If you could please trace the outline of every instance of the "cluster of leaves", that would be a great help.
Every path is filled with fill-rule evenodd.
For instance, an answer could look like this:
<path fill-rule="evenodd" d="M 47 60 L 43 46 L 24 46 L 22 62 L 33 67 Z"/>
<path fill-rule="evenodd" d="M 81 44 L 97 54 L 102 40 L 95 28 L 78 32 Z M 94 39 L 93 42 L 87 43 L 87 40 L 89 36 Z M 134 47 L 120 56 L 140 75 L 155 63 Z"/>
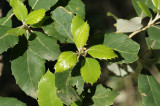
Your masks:
<path fill-rule="evenodd" d="M 87 40 L 88 42 L 90 28 L 87 22 L 84 21 L 85 15 L 85 6 L 81 0 L 70 0 L 65 7 L 60 6 L 61 2 L 57 0 L 50 0 L 46 2 L 46 0 L 7 0 L 12 8 L 4 18 L 0 18 L 0 42 L 1 46 L 0 50 L 0 54 L 10 49 L 11 51 L 11 65 L 12 73 L 16 80 L 16 82 L 23 91 L 28 95 L 38 100 L 39 106 L 63 106 L 63 104 L 73 106 L 82 105 L 86 105 L 85 98 L 91 98 L 91 104 L 88 100 L 88 105 L 104 106 L 113 104 L 114 100 L 118 95 L 115 91 L 105 87 L 100 84 L 97 84 L 93 95 L 91 89 L 84 89 L 84 83 L 93 85 L 100 78 L 101 72 L 99 61 L 106 61 L 112 63 L 108 68 L 112 71 L 111 65 L 124 64 L 130 64 L 137 61 L 141 61 L 142 64 L 145 64 L 143 58 L 139 58 L 141 54 L 139 53 L 140 47 L 138 43 L 131 39 L 133 36 L 147 29 L 149 37 L 145 38 L 148 45 L 148 50 L 160 49 L 160 35 L 159 37 L 160 29 L 159 22 L 160 16 L 159 11 L 160 7 L 159 0 L 132 0 L 138 16 L 128 20 L 124 19 L 120 19 L 111 13 L 107 15 L 112 16 L 117 20 L 116 27 L 117 31 L 112 33 L 106 33 L 104 36 L 104 40 L 102 44 L 87 45 Z M 150 102 L 155 105 L 160 104 L 160 99 L 159 101 L 160 94 L 158 91 L 160 87 L 154 77 L 147 72 L 142 72 L 139 76 L 138 84 L 139 90 L 142 95 L 143 100 L 146 105 L 150 106 Z M 13 98 L 8 98 L 0 97 L 0 103 L 5 104 L 20 105 L 25 106 L 25 104 Z M 54 67 L 55 72 L 45 71 L 45 61 L 57 61 Z M 72 44 L 76 46 L 77 50 L 73 51 L 65 51 L 61 53 L 60 47 L 65 44 Z M 21 21 L 21 26 L 12 25 L 12 19 L 15 15 L 17 19 L 17 22 Z M 149 17 L 149 21 L 147 25 L 142 25 L 142 22 L 145 17 Z M 92 96 L 86 97 L 91 94 Z M 23 4 L 27 4 L 27 7 Z M 151 64 L 157 64 L 158 60 L 156 63 Z"/>
<path fill-rule="evenodd" d="M 81 0 L 70 0 L 67 6 L 63 7 L 57 4 L 58 0 L 50 0 L 48 3 L 44 0 L 30 0 L 26 1 L 22 0 L 9 0 L 9 3 L 12 8 L 9 12 L 6 17 L 0 19 L 0 42 L 1 46 L 0 53 L 7 51 L 10 47 L 11 51 L 11 65 L 12 73 L 16 80 L 16 82 L 23 91 L 28 95 L 38 100 L 39 106 L 52 106 L 56 105 L 61 106 L 64 104 L 69 105 L 79 105 L 73 102 L 79 101 L 79 104 L 83 104 L 83 99 L 85 98 L 84 91 L 84 83 L 89 83 L 93 85 L 98 79 L 101 74 L 101 69 L 99 63 L 95 58 L 105 60 L 114 58 L 118 57 L 113 50 L 106 46 L 101 44 L 90 47 L 86 44 L 89 37 L 89 32 L 90 28 L 88 24 L 83 20 L 85 16 L 85 6 Z M 118 94 L 114 91 L 108 88 L 103 87 L 102 85 L 98 85 L 94 96 L 91 97 L 94 103 L 94 105 L 98 105 L 100 100 L 104 101 L 102 105 L 111 105 Z M 77 48 L 77 52 L 69 51 L 65 51 L 61 53 L 60 45 L 68 43 L 74 44 Z M 26 104 L 20 102 L 13 98 L 4 98 L 0 98 L 1 103 L 16 105 L 18 104 L 22 106 Z M 54 61 L 57 60 L 57 62 L 54 67 L 56 73 L 52 74 L 49 70 L 45 72 L 45 61 Z M 21 25 L 19 26 L 12 25 L 12 19 L 15 15 L 17 19 L 17 22 L 21 21 Z M 79 69 L 81 74 L 76 75 L 72 75 L 73 71 L 79 74 Z M 30 5 L 26 7 L 26 3 Z M 102 94 L 101 90 L 105 91 Z"/>

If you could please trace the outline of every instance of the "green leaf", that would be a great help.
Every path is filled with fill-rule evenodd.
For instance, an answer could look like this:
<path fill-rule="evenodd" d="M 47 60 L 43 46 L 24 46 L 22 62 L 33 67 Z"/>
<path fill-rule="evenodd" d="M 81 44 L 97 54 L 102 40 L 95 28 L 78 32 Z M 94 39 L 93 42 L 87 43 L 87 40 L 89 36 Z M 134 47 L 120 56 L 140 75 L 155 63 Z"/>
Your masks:
<path fill-rule="evenodd" d="M 45 61 L 42 59 L 36 54 L 31 51 L 28 47 L 27 40 L 24 36 L 21 36 L 18 45 L 17 44 L 13 50 L 12 54 L 12 58 L 11 65 L 12 73 L 14 76 L 16 80 L 16 82 L 23 91 L 28 95 L 29 95 L 34 98 L 37 98 L 38 83 L 40 80 L 45 71 L 45 65 L 44 67 Z"/>
<path fill-rule="evenodd" d="M 30 12 L 25 21 L 25 23 L 32 25 L 37 23 L 41 21 L 45 15 L 45 10 L 44 9 L 40 9 L 38 10 L 37 10 Z"/>
<path fill-rule="evenodd" d="M 26 106 L 26 104 L 20 101 L 15 98 L 11 98 L 10 96 L 10 98 L 6 97 L 0 97 L 0 105 L 3 106 Z"/>
<path fill-rule="evenodd" d="M 93 85 L 93 83 L 95 83 L 98 79 L 99 78 L 101 73 L 100 66 L 97 60 L 92 58 L 85 58 L 82 62 L 80 71 L 83 79 L 86 83 L 89 83 Z"/>
<path fill-rule="evenodd" d="M 78 60 L 77 59 L 77 54 L 71 51 L 69 51 L 65 52 L 61 53 L 61 54 L 58 59 L 57 63 L 55 65 L 55 71 L 58 72 L 62 72 L 67 70 L 72 67 L 76 64 Z"/>
<path fill-rule="evenodd" d="M 160 9 L 160 0 L 152 0 L 152 1 L 154 5 L 157 9 Z"/>
<path fill-rule="evenodd" d="M 18 20 L 22 21 L 22 22 L 27 18 L 28 12 L 26 6 L 23 4 L 24 3 L 19 0 L 10 0 L 10 4 L 13 9 L 13 11 Z"/>
<path fill-rule="evenodd" d="M 160 25 L 155 25 L 157 26 L 151 26 L 148 30 L 149 37 L 154 40 L 160 40 L 160 35 L 159 37 L 160 29 Z"/>
<path fill-rule="evenodd" d="M 69 11 L 75 14 L 79 14 L 77 15 L 81 16 L 84 20 L 85 16 L 85 7 L 84 3 L 80 0 L 70 0 L 68 4 L 65 8 Z"/>
<path fill-rule="evenodd" d="M 104 60 L 111 59 L 117 57 L 118 57 L 111 48 L 109 48 L 104 45 L 97 45 L 90 47 L 88 50 L 88 55 L 89 53 L 92 57 L 100 59 L 106 59 Z"/>
<path fill-rule="evenodd" d="M 58 33 L 55 27 L 55 22 L 54 22 L 50 24 L 42 27 L 42 28 L 44 31 L 48 36 L 52 36 L 54 38 L 58 40 L 62 43 L 65 43 L 66 41 L 66 37 Z"/>
<path fill-rule="evenodd" d="M 113 90 L 111 90 L 108 88 L 103 87 L 102 85 L 98 85 L 96 88 L 96 91 L 93 97 L 92 98 L 92 99 L 94 103 L 93 105 L 96 106 L 108 106 L 113 105 L 113 103 L 115 99 L 119 94 Z"/>
<path fill-rule="evenodd" d="M 157 49 L 157 50 L 160 49 L 160 41 L 156 40 L 153 40 L 149 37 L 147 37 L 146 40 L 148 47 L 148 48 Z"/>
<path fill-rule="evenodd" d="M 138 58 L 137 54 L 138 54 L 140 48 L 139 44 L 138 44 L 132 40 L 128 38 L 128 36 L 124 34 L 120 33 L 119 34 L 113 33 L 107 33 L 109 34 L 105 34 L 104 42 L 104 46 L 105 45 L 110 48 L 111 48 L 116 51 L 118 51 L 124 60 L 120 61 L 123 63 L 130 63 L 135 62 Z"/>
<path fill-rule="evenodd" d="M 12 27 L 12 20 L 11 19 L 14 14 L 13 15 L 12 10 L 10 10 L 7 14 L 7 16 L 5 17 L 1 17 L 0 20 L 0 25 L 8 27 Z"/>
<path fill-rule="evenodd" d="M 151 17 L 152 17 L 152 15 L 149 9 L 143 2 L 139 1 L 137 1 L 137 2 L 139 6 L 145 14 L 146 16 Z"/>
<path fill-rule="evenodd" d="M 77 90 L 76 90 L 80 96 L 81 92 L 82 93 L 84 86 L 84 82 L 82 76 L 78 75 L 80 76 L 77 76 L 71 77 L 71 82 L 72 86 L 76 86 Z"/>
<path fill-rule="evenodd" d="M 1 30 L 0 35 L 0 46 L 1 44 L 0 50 L 0 54 L 7 50 L 9 48 L 15 46 L 18 42 L 18 37 L 10 35 L 8 35 L 5 33 L 9 30 L 7 29 L 11 29 L 10 28 L 3 26 L 0 25 L 0 32 Z"/>
<path fill-rule="evenodd" d="M 143 2 L 147 7 L 154 9 L 155 8 L 152 2 L 152 0 L 132 0 L 132 3 L 139 17 L 144 18 L 145 16 L 145 15 L 143 11 L 139 6 L 137 3 L 137 1 Z"/>
<path fill-rule="evenodd" d="M 37 10 L 38 9 L 44 8 L 45 10 L 49 10 L 50 8 L 50 7 L 54 6 L 57 2 L 59 0 L 28 0 L 29 4 L 32 8 L 33 9 Z"/>
<path fill-rule="evenodd" d="M 77 28 L 78 29 L 86 22 L 78 15 L 77 15 L 73 18 L 71 26 L 71 31 L 73 35 L 73 36 L 77 36 L 76 35 Z"/>
<path fill-rule="evenodd" d="M 129 20 L 121 19 L 119 19 L 117 21 L 117 27 L 116 25 L 117 29 L 117 32 L 123 32 L 124 33 L 133 32 L 142 28 L 144 26 L 141 24 L 142 18 L 138 17 L 136 17 Z"/>
<path fill-rule="evenodd" d="M 46 35 L 40 32 L 33 32 L 35 33 L 31 35 L 30 38 L 29 46 L 31 51 L 43 58 L 47 60 L 51 60 L 53 61 L 57 59 L 61 52 L 60 53 L 59 45 L 58 45 L 56 40 L 53 38 L 49 37 Z"/>
<path fill-rule="evenodd" d="M 52 13 L 52 17 L 55 22 L 55 27 L 58 33 L 64 36 L 67 42 L 69 43 L 73 43 L 74 41 L 72 37 L 71 30 L 70 31 L 71 27 L 71 26 L 73 15 L 69 13 L 69 12 L 64 9 L 66 8 L 60 7 L 56 8 Z"/>
<path fill-rule="evenodd" d="M 78 100 L 80 100 L 80 97 L 79 96 L 72 86 L 71 77 L 71 69 L 68 70 L 63 72 L 59 72 L 55 73 L 55 84 L 57 88 L 57 95 L 61 100 L 61 101 L 67 105 L 69 105 Z"/>
<path fill-rule="evenodd" d="M 38 102 L 39 106 L 57 106 L 55 105 L 59 106 L 63 106 L 63 104 L 57 96 L 56 94 L 56 90 L 57 88 L 55 86 L 55 78 L 54 74 L 53 74 L 48 70 L 46 73 L 41 79 L 38 86 Z"/>
<path fill-rule="evenodd" d="M 17 36 L 22 35 L 27 31 L 25 29 L 21 28 L 13 28 L 7 31 L 7 35 L 12 35 Z"/>
<path fill-rule="evenodd" d="M 146 106 L 159 106 L 160 102 L 160 94 L 159 89 L 160 91 L 160 86 L 153 76 L 146 70 L 145 70 L 139 75 L 138 84 L 138 88 L 141 94 L 142 98 L 143 101 Z"/>
<path fill-rule="evenodd" d="M 80 50 L 82 47 L 83 49 L 83 47 L 86 43 L 88 39 L 89 35 L 89 26 L 86 21 L 85 23 L 84 21 L 81 17 L 77 15 L 77 16 L 74 17 L 72 21 L 71 29 L 72 35 L 73 33 L 73 38 L 78 50 Z"/>

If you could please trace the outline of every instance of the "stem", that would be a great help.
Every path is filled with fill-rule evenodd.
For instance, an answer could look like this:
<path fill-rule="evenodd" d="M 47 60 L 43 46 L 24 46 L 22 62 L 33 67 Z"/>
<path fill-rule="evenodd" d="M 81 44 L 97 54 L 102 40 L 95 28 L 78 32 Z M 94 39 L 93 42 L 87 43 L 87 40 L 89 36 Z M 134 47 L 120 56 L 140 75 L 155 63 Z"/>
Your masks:
<path fill-rule="evenodd" d="M 129 38 L 131 38 L 137 34 L 147 29 L 152 26 L 157 25 L 155 24 L 160 24 L 160 22 L 155 23 L 159 18 L 160 20 L 160 16 L 158 12 L 156 16 L 152 21 L 152 17 L 150 20 L 147 26 L 144 27 L 140 29 L 135 31 L 129 35 Z"/>

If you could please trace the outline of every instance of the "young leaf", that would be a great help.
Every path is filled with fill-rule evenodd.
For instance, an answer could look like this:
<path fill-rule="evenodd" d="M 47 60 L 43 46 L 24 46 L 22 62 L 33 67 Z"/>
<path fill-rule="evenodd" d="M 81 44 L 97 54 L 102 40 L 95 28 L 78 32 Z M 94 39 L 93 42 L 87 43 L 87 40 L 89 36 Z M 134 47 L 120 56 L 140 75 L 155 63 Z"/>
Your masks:
<path fill-rule="evenodd" d="M 26 106 L 26 104 L 20 101 L 15 98 L 11 98 L 10 96 L 10 98 L 6 97 L 0 97 L 0 105 L 3 106 Z"/>
<path fill-rule="evenodd" d="M 13 9 L 13 11 L 18 20 L 22 21 L 22 22 L 27 18 L 28 12 L 26 6 L 23 4 L 24 3 L 19 0 L 10 0 L 10 4 Z"/>
<path fill-rule="evenodd" d="M 76 101 L 80 100 L 80 98 L 75 89 L 73 88 L 71 80 L 71 69 L 67 70 L 65 70 L 67 71 L 55 73 L 55 84 L 57 88 L 57 95 L 61 100 L 64 104 L 69 105 Z"/>
<path fill-rule="evenodd" d="M 104 45 L 97 45 L 90 47 L 88 50 L 88 55 L 89 53 L 92 57 L 100 59 L 106 59 L 104 60 L 111 59 L 117 57 L 117 56 L 112 49 L 107 47 Z"/>
<path fill-rule="evenodd" d="M 57 63 L 55 65 L 55 71 L 57 72 L 61 72 L 65 71 L 74 66 L 77 62 L 77 54 L 71 51 L 69 51 L 65 52 L 61 53 L 61 54 L 58 59 Z"/>
<path fill-rule="evenodd" d="M 152 0 L 152 1 L 154 5 L 157 9 L 160 9 L 160 0 Z"/>
<path fill-rule="evenodd" d="M 129 20 L 121 19 L 119 19 L 117 21 L 117 32 L 121 32 L 126 33 L 135 31 L 140 29 L 144 26 L 141 24 L 142 18 L 138 17 L 136 17 Z"/>
<path fill-rule="evenodd" d="M 111 12 L 107 12 L 107 16 L 111 16 L 116 20 L 118 20 L 118 17 L 112 13 Z"/>
<path fill-rule="evenodd" d="M 80 25 L 81 26 L 86 22 L 78 15 L 77 15 L 73 18 L 71 26 L 71 31 L 74 37 L 75 35 L 76 37 L 76 32 L 79 27 L 80 29 Z"/>
<path fill-rule="evenodd" d="M 8 35 L 5 33 L 9 30 L 7 29 L 11 29 L 10 28 L 3 26 L 0 25 L 0 46 L 1 44 L 0 50 L 0 54 L 7 50 L 8 48 L 13 47 L 18 43 L 18 37 L 16 36 Z"/>
<path fill-rule="evenodd" d="M 65 8 L 69 11 L 80 16 L 84 19 L 85 17 L 85 7 L 84 3 L 80 0 L 70 0 L 68 4 Z"/>
<path fill-rule="evenodd" d="M 22 35 L 27 31 L 25 29 L 21 28 L 13 28 L 7 31 L 7 35 L 12 35 L 17 36 Z"/>
<path fill-rule="evenodd" d="M 112 48 L 114 50 L 118 51 L 120 53 L 124 60 L 122 60 L 122 63 L 131 63 L 137 60 L 138 58 L 137 54 L 138 54 L 140 48 L 139 44 L 138 44 L 132 40 L 128 38 L 128 36 L 124 34 L 120 33 L 119 34 L 113 33 L 108 33 L 110 34 L 105 34 L 104 42 L 103 44 L 110 48 Z"/>
<path fill-rule="evenodd" d="M 27 40 L 24 36 L 20 37 L 18 45 L 15 46 L 12 53 L 12 58 L 11 65 L 12 73 L 14 76 L 16 80 L 16 82 L 23 91 L 28 95 L 34 98 L 37 98 L 38 83 L 40 80 L 40 79 L 45 72 L 45 68 L 44 63 L 45 65 L 45 60 L 40 57 L 29 49 L 28 46 Z"/>
<path fill-rule="evenodd" d="M 33 8 L 31 9 L 35 9 L 35 10 L 43 8 L 46 10 L 47 10 L 51 9 L 49 8 L 53 6 L 57 3 L 58 0 L 28 0 L 29 5 Z"/>
<path fill-rule="evenodd" d="M 138 88 L 141 94 L 142 98 L 143 101 L 146 106 L 158 106 L 160 103 L 160 98 L 159 100 L 160 96 L 160 91 L 159 93 L 160 86 L 153 76 L 146 70 L 143 70 L 141 74 L 139 75 L 138 84 Z"/>
<path fill-rule="evenodd" d="M 56 90 L 57 88 L 55 86 L 55 78 L 54 74 L 53 74 L 48 70 L 46 73 L 41 79 L 38 86 L 38 102 L 39 106 L 57 106 L 55 105 L 59 106 L 63 106 L 63 104 L 59 98 L 58 98 L 56 94 Z"/>
<path fill-rule="evenodd" d="M 35 38 L 33 39 L 29 42 L 29 46 L 30 50 L 36 54 L 37 54 L 41 57 L 45 59 L 50 61 L 50 60 L 54 61 L 54 60 L 58 59 L 59 56 L 61 52 L 60 53 L 59 45 L 58 45 L 56 40 L 53 38 L 49 37 L 46 35 L 40 32 L 36 32 L 35 30 L 34 34 L 31 35 L 30 38 Z"/>
<path fill-rule="evenodd" d="M 151 39 L 155 40 L 159 40 L 160 42 L 160 35 L 159 37 L 160 31 L 160 25 L 155 25 L 157 26 L 152 26 L 148 29 L 148 33 Z"/>
<path fill-rule="evenodd" d="M 83 23 L 83 25 L 82 22 L 82 20 L 80 18 L 76 20 L 73 20 L 74 24 L 73 22 L 72 29 L 71 29 L 73 33 L 73 38 L 75 43 L 78 50 L 80 51 L 81 47 L 82 49 L 83 47 L 86 43 L 88 39 L 89 35 L 89 24 L 88 26 L 87 22 Z M 77 23 L 74 21 L 79 21 L 77 20 L 81 21 L 77 24 L 79 25 L 75 25 Z M 80 25 L 81 23 L 82 25 L 80 27 Z M 77 28 L 78 27 L 80 28 Z"/>
<path fill-rule="evenodd" d="M 97 85 L 95 94 L 94 95 L 92 98 L 93 102 L 94 102 L 94 106 L 108 106 L 112 105 L 115 99 L 119 94 L 113 90 L 112 90 L 108 88 L 106 88 L 101 85 Z"/>
<path fill-rule="evenodd" d="M 145 14 L 146 16 L 151 17 L 152 17 L 152 15 L 150 11 L 146 5 L 142 2 L 141 1 L 137 1 L 137 2 L 139 6 Z"/>
<path fill-rule="evenodd" d="M 71 12 L 66 11 L 66 9 L 62 7 L 59 7 L 55 9 L 52 13 L 52 17 L 54 21 L 55 25 L 55 27 L 58 33 L 66 37 L 66 41 L 70 43 L 73 43 L 74 42 L 73 37 L 71 33 L 71 29 L 70 31 L 71 27 L 71 26 L 73 15 L 69 13 Z"/>
<path fill-rule="evenodd" d="M 37 23 L 41 21 L 45 15 L 45 10 L 44 9 L 40 9 L 38 10 L 37 10 L 30 12 L 25 21 L 25 23 L 32 25 Z"/>
<path fill-rule="evenodd" d="M 86 83 L 88 83 L 92 84 L 96 82 L 100 76 L 101 73 L 100 66 L 97 60 L 92 58 L 85 58 L 82 62 L 80 71 L 83 79 Z"/>

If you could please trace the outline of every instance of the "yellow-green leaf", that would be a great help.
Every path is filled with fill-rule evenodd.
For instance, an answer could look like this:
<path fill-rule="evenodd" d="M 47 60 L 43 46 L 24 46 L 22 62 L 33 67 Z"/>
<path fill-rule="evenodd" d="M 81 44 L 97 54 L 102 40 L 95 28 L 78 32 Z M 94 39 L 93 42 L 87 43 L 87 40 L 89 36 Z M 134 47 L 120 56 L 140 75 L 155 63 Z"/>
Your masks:
<path fill-rule="evenodd" d="M 71 51 L 67 51 L 67 52 L 60 53 L 62 54 L 60 55 L 58 60 L 55 66 L 55 71 L 57 72 L 61 72 L 65 71 L 74 66 L 77 62 L 77 54 Z"/>
<path fill-rule="evenodd" d="M 44 9 L 41 9 L 33 11 L 30 13 L 29 14 L 26 19 L 25 22 L 26 23 L 32 25 L 37 23 L 41 21 L 45 15 L 45 10 Z"/>
<path fill-rule="evenodd" d="M 152 1 L 154 5 L 157 9 L 160 9 L 160 0 L 152 0 Z"/>
<path fill-rule="evenodd" d="M 24 3 L 19 0 L 10 0 L 10 4 L 13 9 L 13 11 L 18 20 L 23 21 L 27 18 L 28 12 L 26 6 L 23 4 Z"/>
<path fill-rule="evenodd" d="M 7 35 L 12 35 L 17 36 L 22 35 L 27 31 L 25 29 L 21 28 L 13 28 L 7 31 Z"/>
<path fill-rule="evenodd" d="M 53 74 L 49 71 L 46 72 L 46 73 L 41 79 L 38 86 L 38 102 L 39 106 L 63 106 L 63 104 L 59 98 L 58 98 L 56 94 L 56 90 L 57 88 L 55 86 L 55 78 L 54 74 Z"/>
<path fill-rule="evenodd" d="M 117 57 L 117 56 L 111 48 L 107 47 L 104 45 L 96 45 L 91 47 L 90 47 L 88 51 L 88 55 L 89 53 L 92 57 L 100 59 L 106 59 L 104 60 L 111 59 Z"/>
<path fill-rule="evenodd" d="M 88 83 L 92 84 L 96 82 L 100 76 L 101 73 L 100 66 L 97 60 L 92 58 L 85 58 L 82 62 L 80 71 L 84 81 L 87 83 Z"/>

